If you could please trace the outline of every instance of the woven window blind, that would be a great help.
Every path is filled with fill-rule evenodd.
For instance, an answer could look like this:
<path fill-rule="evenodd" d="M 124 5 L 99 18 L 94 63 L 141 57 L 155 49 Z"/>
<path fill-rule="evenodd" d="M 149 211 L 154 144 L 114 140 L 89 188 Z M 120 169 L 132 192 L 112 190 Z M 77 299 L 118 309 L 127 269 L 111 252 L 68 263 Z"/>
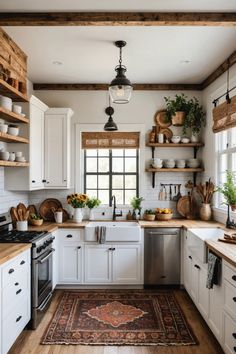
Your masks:
<path fill-rule="evenodd" d="M 230 128 L 236 127 L 236 96 L 235 96 L 231 98 L 231 102 L 229 105 L 226 101 L 213 109 L 213 132 L 215 133 L 226 130 Z"/>
<path fill-rule="evenodd" d="M 82 132 L 82 149 L 120 149 L 139 148 L 139 144 L 140 134 L 139 132 Z"/>

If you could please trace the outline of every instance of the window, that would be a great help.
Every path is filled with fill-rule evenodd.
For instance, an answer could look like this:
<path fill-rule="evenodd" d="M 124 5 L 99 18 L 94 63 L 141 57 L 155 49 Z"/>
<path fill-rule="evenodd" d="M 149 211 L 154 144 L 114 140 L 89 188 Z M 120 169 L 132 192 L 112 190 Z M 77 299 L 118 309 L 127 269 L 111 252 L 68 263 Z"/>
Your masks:
<path fill-rule="evenodd" d="M 138 196 L 139 192 L 138 188 L 139 184 L 138 176 L 139 164 L 139 149 L 84 149 L 84 192 L 91 197 L 93 196 L 99 198 L 103 204 L 110 204 L 111 197 L 115 194 L 117 204 L 123 204 L 121 205 L 130 204 L 131 197 Z"/>
<path fill-rule="evenodd" d="M 235 182 L 236 180 L 236 128 L 232 128 L 218 133 L 218 170 L 217 183 L 218 185 L 222 185 L 226 180 L 226 171 L 229 170 L 233 172 L 235 177 Z M 225 202 L 221 193 L 218 193 L 218 207 L 222 207 L 222 202 Z"/>

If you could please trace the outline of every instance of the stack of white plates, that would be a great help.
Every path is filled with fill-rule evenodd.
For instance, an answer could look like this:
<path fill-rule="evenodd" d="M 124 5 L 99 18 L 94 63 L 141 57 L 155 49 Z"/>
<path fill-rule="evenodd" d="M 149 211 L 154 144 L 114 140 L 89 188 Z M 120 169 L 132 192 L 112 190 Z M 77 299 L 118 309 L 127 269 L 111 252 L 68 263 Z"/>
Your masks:
<path fill-rule="evenodd" d="M 195 158 L 191 159 L 188 159 L 187 162 L 187 166 L 190 168 L 198 168 L 200 165 L 200 160 L 198 159 L 194 159 Z"/>
<path fill-rule="evenodd" d="M 186 162 L 185 160 L 181 159 L 180 160 L 176 160 L 176 167 L 179 168 L 185 168 Z"/>
<path fill-rule="evenodd" d="M 174 168 L 175 166 L 175 161 L 173 159 L 169 159 L 164 161 L 164 166 L 167 168 Z"/>

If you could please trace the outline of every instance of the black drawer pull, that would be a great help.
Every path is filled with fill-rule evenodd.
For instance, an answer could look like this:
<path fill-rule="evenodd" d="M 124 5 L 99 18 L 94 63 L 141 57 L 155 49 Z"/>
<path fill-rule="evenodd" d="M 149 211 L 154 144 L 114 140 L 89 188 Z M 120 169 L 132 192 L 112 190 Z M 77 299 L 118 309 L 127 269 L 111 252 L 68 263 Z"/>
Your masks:
<path fill-rule="evenodd" d="M 74 237 L 70 234 L 69 234 L 65 237 L 70 238 Z"/>
<path fill-rule="evenodd" d="M 200 269 L 200 266 L 196 264 L 193 266 L 198 269 Z"/>
<path fill-rule="evenodd" d="M 35 183 L 37 181 L 33 180 L 32 179 L 32 183 Z"/>
<path fill-rule="evenodd" d="M 236 333 L 232 333 L 232 335 L 236 340 Z"/>
<path fill-rule="evenodd" d="M 236 346 L 233 348 L 236 353 Z"/>
<path fill-rule="evenodd" d="M 46 179 L 43 179 L 42 182 L 45 183 L 46 181 Z"/>
<path fill-rule="evenodd" d="M 189 259 L 192 259 L 192 256 L 188 256 Z"/>
<path fill-rule="evenodd" d="M 7 272 L 10 274 L 14 272 L 14 269 L 12 268 Z"/>
<path fill-rule="evenodd" d="M 13 285 L 18 286 L 20 284 L 17 282 Z"/>
<path fill-rule="evenodd" d="M 233 297 L 233 301 L 236 302 L 236 297 Z"/>
<path fill-rule="evenodd" d="M 112 251 L 115 251 L 115 248 L 112 248 Z"/>
<path fill-rule="evenodd" d="M 79 249 L 81 249 L 81 246 L 76 247 Z"/>
<path fill-rule="evenodd" d="M 16 291 L 16 295 L 19 295 L 17 294 L 21 293 L 22 289 L 20 289 Z"/>
<path fill-rule="evenodd" d="M 19 322 L 21 320 L 22 316 L 19 316 L 16 320 L 16 322 Z"/>
<path fill-rule="evenodd" d="M 236 275 L 233 275 L 232 278 L 232 280 L 236 281 Z"/>
<path fill-rule="evenodd" d="M 20 263 L 20 265 L 26 264 L 25 263 L 25 261 L 23 259 Z"/>
<path fill-rule="evenodd" d="M 110 248 L 108 250 L 112 251 L 114 249 Z"/>

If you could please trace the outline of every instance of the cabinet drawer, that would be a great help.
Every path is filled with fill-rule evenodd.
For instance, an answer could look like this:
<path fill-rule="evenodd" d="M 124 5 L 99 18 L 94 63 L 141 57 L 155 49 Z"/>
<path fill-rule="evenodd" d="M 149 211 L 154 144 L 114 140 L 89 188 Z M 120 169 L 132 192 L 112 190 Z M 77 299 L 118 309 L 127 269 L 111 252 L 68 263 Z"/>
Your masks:
<path fill-rule="evenodd" d="M 69 229 L 67 230 L 59 230 L 59 242 L 67 243 L 68 242 L 77 242 L 82 241 L 82 230 L 77 230 Z"/>
<path fill-rule="evenodd" d="M 236 287 L 236 270 L 235 268 L 231 268 L 226 265 L 225 263 L 224 265 L 224 278 L 228 281 L 235 287 Z"/>
<path fill-rule="evenodd" d="M 24 252 L 10 261 L 5 265 L 2 268 L 2 288 L 4 288 L 10 283 L 20 282 L 19 281 L 19 279 L 21 279 L 23 273 L 27 273 L 30 264 L 29 261 L 30 250 L 27 250 L 29 251 Z"/>
<path fill-rule="evenodd" d="M 29 280 L 30 282 L 29 273 L 25 272 L 21 274 L 21 278 L 19 281 L 15 282 L 10 282 L 7 287 L 6 286 L 2 292 L 2 317 L 4 320 L 6 316 L 12 311 L 13 305 L 16 306 L 24 300 L 22 299 L 29 297 L 30 295 L 30 287 Z"/>
<path fill-rule="evenodd" d="M 236 322 L 229 316 L 225 313 L 224 314 L 224 320 L 223 318 L 224 324 L 224 345 L 225 353 L 230 354 L 235 354 L 236 350 Z"/>
<path fill-rule="evenodd" d="M 224 282 L 224 306 L 227 311 L 236 319 L 236 289 L 229 283 L 225 281 Z"/>
<path fill-rule="evenodd" d="M 2 321 L 2 351 L 3 353 L 7 353 L 17 338 L 29 321 L 30 319 L 30 313 L 29 298 L 27 297 L 16 307 L 14 307 L 14 309 L 10 314 L 10 315 L 6 317 L 4 321 Z"/>

